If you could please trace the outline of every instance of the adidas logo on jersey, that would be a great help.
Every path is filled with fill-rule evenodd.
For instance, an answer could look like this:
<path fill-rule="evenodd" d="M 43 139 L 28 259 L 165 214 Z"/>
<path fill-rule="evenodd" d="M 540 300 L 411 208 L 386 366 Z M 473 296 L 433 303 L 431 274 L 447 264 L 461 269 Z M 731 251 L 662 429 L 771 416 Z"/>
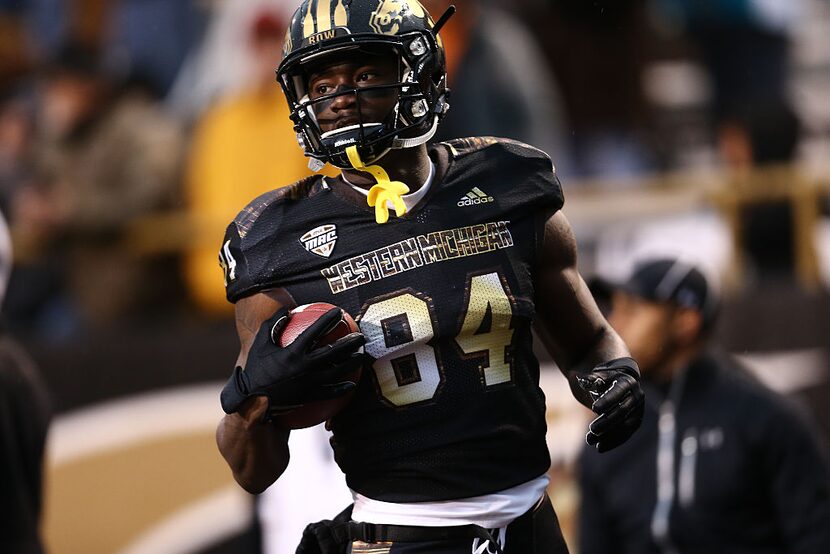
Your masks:
<path fill-rule="evenodd" d="M 494 202 L 494 198 L 485 193 L 477 187 L 474 187 L 473 189 L 460 199 L 457 205 L 461 207 L 476 205 L 487 203 Z"/>
<path fill-rule="evenodd" d="M 332 253 L 336 243 L 337 238 L 336 225 L 326 224 L 311 230 L 306 233 L 299 239 L 306 250 L 322 257 L 328 258 Z"/>

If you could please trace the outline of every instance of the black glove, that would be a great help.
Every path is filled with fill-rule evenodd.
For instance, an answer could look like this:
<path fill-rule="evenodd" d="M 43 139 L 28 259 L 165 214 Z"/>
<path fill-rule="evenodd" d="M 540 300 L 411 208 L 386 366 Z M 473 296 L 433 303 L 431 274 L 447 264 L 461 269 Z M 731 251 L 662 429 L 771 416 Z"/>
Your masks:
<path fill-rule="evenodd" d="M 365 355 L 357 350 L 366 342 L 364 336 L 358 332 L 352 333 L 330 344 L 316 347 L 316 342 L 335 326 L 342 317 L 342 311 L 338 308 L 327 312 L 300 334 L 292 343 L 285 347 L 278 346 L 279 337 L 288 322 L 290 315 L 286 309 L 282 309 L 262 324 L 251 347 L 244 370 L 238 365 L 220 394 L 222 409 L 228 414 L 236 412 L 246 399 L 253 396 L 267 396 L 269 407 L 266 417 L 287 412 L 306 403 L 335 398 L 343 395 L 356 387 L 356 383 L 342 377 L 354 371 L 363 364 Z"/>
<path fill-rule="evenodd" d="M 644 394 L 639 383 L 639 369 L 637 363 L 631 358 L 619 358 L 597 366 L 588 374 L 577 378 L 580 386 L 591 395 L 593 402 L 591 409 L 600 416 L 590 423 L 586 439 L 588 444 L 596 447 L 599 452 L 608 451 L 624 443 L 639 427 L 642 421 L 644 412 Z"/>

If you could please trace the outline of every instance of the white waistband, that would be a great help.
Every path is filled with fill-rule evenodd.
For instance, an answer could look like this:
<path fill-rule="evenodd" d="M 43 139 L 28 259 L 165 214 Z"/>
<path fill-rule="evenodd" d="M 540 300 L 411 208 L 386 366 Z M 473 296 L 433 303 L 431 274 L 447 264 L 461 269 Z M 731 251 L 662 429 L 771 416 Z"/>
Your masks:
<path fill-rule="evenodd" d="M 475 524 L 488 529 L 496 529 L 504 527 L 534 506 L 546 491 L 549 481 L 546 473 L 532 480 L 511 488 L 495 493 L 462 499 L 432 502 L 398 503 L 383 502 L 366 497 L 353 491 L 354 503 L 352 518 L 355 521 L 380 524 L 429 526 L 430 527 Z"/>

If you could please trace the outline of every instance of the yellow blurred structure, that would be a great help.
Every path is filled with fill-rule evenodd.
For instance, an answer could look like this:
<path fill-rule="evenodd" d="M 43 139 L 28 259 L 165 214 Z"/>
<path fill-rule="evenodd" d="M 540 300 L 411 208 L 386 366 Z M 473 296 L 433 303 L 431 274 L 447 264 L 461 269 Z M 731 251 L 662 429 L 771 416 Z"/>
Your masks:
<path fill-rule="evenodd" d="M 308 175 L 307 161 L 299 147 L 289 119 L 288 107 L 278 88 L 274 86 L 266 91 L 253 90 L 217 104 L 206 113 L 195 129 L 185 182 L 188 214 L 198 231 L 185 255 L 184 276 L 192 297 L 197 305 L 207 313 L 228 314 L 233 307 L 224 299 L 222 277 L 217 258 L 225 228 L 239 211 L 256 196 L 273 189 L 288 185 Z M 334 168 L 328 167 L 323 173 L 335 175 Z"/>

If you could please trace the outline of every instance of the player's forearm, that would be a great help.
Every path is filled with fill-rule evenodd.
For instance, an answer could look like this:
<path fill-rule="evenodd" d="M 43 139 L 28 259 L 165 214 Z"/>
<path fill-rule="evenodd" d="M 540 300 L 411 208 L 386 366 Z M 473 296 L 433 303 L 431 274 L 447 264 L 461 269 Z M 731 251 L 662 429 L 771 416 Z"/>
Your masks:
<path fill-rule="evenodd" d="M 577 377 L 589 373 L 597 366 L 611 360 L 630 356 L 628 349 L 617 333 L 609 326 L 605 324 L 596 335 L 594 339 L 579 357 L 570 363 L 558 363 L 560 369 L 567 378 L 574 396 L 586 407 L 591 407 L 593 400 L 589 394 L 577 384 Z"/>
<path fill-rule="evenodd" d="M 262 415 L 267 404 L 264 398 L 257 398 L 251 402 L 249 409 L 227 415 L 220 421 L 216 434 L 218 448 L 230 467 L 237 482 L 247 491 L 253 494 L 258 494 L 270 486 L 285 470 L 289 461 L 288 437 L 289 431 L 280 429 L 269 423 L 262 423 Z"/>

